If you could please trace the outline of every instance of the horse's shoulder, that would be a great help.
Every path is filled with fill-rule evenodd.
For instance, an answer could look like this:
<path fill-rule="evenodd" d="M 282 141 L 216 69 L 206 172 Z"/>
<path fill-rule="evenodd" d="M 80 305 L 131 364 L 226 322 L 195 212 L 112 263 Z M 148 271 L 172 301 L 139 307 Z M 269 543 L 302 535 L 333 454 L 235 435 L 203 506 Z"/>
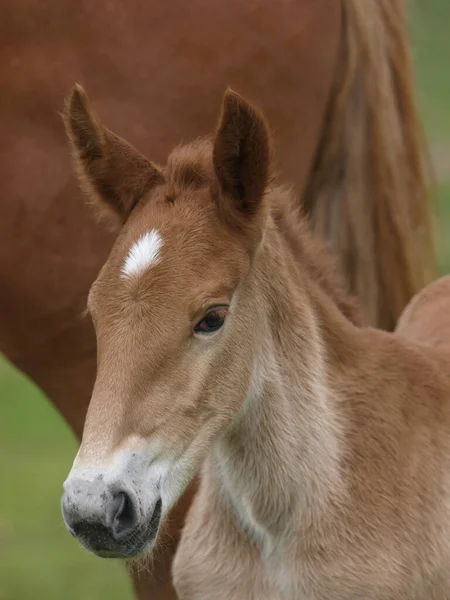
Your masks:
<path fill-rule="evenodd" d="M 396 328 L 396 332 L 410 339 L 430 346 L 437 347 L 450 351 L 450 276 L 444 276 L 429 284 L 414 296 L 401 315 Z"/>

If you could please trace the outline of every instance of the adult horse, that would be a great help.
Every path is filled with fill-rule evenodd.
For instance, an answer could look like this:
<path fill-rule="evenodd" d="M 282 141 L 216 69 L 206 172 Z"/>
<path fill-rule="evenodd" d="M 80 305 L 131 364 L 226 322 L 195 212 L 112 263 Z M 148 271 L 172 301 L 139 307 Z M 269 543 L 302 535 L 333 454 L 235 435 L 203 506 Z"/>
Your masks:
<path fill-rule="evenodd" d="M 209 132 L 214 123 L 216 108 L 226 85 L 231 85 L 263 109 L 274 129 L 278 153 L 277 166 L 283 180 L 293 182 L 318 232 L 325 234 L 339 258 L 352 290 L 360 296 L 366 322 L 390 328 L 412 295 L 435 273 L 417 117 L 414 107 L 403 0 L 287 0 L 281 4 L 268 0 L 218 2 L 207 0 L 160 2 L 87 2 L 19 0 L 12 5 L 4 2 L 0 11 L 2 93 L 0 97 L 1 148 L 0 293 L 0 349 L 47 394 L 78 436 L 81 432 L 95 374 L 96 345 L 91 321 L 81 318 L 89 289 L 115 238 L 97 227 L 82 204 L 71 168 L 59 112 L 64 95 L 76 79 L 87 86 L 106 122 L 156 161 L 163 161 L 175 143 Z M 171 520 L 171 544 L 167 542 L 152 583 L 144 576 L 137 583 L 141 599 L 152 592 L 154 598 L 172 597 L 168 571 L 184 511 L 190 500 L 187 495 Z"/>

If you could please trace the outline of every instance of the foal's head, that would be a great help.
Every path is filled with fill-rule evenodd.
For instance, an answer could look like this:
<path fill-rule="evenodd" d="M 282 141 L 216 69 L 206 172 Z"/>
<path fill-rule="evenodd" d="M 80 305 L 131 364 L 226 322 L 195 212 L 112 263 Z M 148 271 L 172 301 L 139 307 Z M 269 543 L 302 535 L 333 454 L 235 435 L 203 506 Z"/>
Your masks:
<path fill-rule="evenodd" d="M 178 499 L 199 468 L 212 441 L 228 426 L 245 402 L 252 377 L 253 361 L 252 356 L 259 325 L 257 300 L 252 293 L 251 263 L 262 238 L 267 210 L 264 195 L 268 181 L 270 157 L 268 134 L 263 118 L 238 95 L 230 91 L 225 94 L 219 126 L 213 138 L 175 149 L 164 168 L 153 164 L 131 146 L 104 127 L 91 110 L 82 88 L 74 87 L 66 107 L 65 120 L 80 180 L 92 203 L 119 226 L 119 233 L 108 259 L 89 293 L 88 307 L 95 326 L 98 346 L 98 373 L 86 421 L 81 447 L 65 485 L 63 509 L 66 524 L 85 546 L 103 556 L 130 556 L 149 549 L 157 536 L 160 521 Z"/>

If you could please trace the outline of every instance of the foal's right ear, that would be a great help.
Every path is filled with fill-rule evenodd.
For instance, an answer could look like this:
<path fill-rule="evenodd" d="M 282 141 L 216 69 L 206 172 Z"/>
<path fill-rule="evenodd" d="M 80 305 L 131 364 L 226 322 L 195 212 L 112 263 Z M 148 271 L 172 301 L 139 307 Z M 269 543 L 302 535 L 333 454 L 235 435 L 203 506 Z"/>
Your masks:
<path fill-rule="evenodd" d="M 76 167 L 81 186 L 87 193 L 91 201 L 99 210 L 100 216 L 108 217 L 116 227 L 124 223 L 134 207 L 149 188 L 163 180 L 161 172 L 135 148 L 104 127 L 89 105 L 88 98 L 82 87 L 76 84 L 68 97 L 63 115 L 67 134 L 71 144 Z"/>

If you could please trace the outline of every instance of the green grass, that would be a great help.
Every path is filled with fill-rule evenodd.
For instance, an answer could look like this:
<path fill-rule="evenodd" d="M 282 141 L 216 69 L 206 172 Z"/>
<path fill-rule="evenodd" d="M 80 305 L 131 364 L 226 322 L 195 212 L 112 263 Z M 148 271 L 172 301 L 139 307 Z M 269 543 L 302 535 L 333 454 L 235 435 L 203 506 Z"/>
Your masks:
<path fill-rule="evenodd" d="M 130 585 L 121 563 L 98 559 L 81 548 L 65 530 L 60 511 L 61 486 L 69 470 L 77 449 L 77 444 L 62 420 L 39 391 L 25 378 L 0 359 L 0 400 L 2 408 L 0 423 L 0 471 L 2 478 L 0 486 L 0 600 L 111 600 L 124 600 L 132 597 Z"/>
<path fill-rule="evenodd" d="M 439 190 L 438 203 L 435 221 L 435 236 L 441 274 L 446 274 L 450 273 L 450 193 L 450 178 L 446 181 L 440 183 Z"/>
<path fill-rule="evenodd" d="M 0 485 L 0 600 L 125 600 L 131 597 L 130 584 L 121 563 L 98 560 L 77 545 L 65 530 L 61 519 L 59 503 L 62 483 L 69 470 L 76 451 L 76 443 L 65 425 L 46 400 L 32 384 L 0 360 L 0 400 L 2 411 L 0 422 L 0 471 L 2 478 Z M 418 0 L 412 23 L 414 52 L 420 104 L 431 147 L 446 152 L 450 147 L 450 77 L 448 67 L 450 52 L 450 0 Z M 436 219 L 436 237 L 442 272 L 450 272 L 450 172 L 441 174 L 439 189 L 439 215 Z"/>
<path fill-rule="evenodd" d="M 411 21 L 412 43 L 414 61 L 419 100 L 426 129 L 432 144 L 450 146 L 450 82 L 449 69 L 450 45 L 450 0 L 416 0 L 410 2 L 411 8 Z"/>
<path fill-rule="evenodd" d="M 429 137 L 434 144 L 450 146 L 450 79 L 448 66 L 450 54 L 450 2 L 446 0 L 417 0 L 411 3 L 411 25 L 413 54 L 419 100 L 426 129 Z"/>

